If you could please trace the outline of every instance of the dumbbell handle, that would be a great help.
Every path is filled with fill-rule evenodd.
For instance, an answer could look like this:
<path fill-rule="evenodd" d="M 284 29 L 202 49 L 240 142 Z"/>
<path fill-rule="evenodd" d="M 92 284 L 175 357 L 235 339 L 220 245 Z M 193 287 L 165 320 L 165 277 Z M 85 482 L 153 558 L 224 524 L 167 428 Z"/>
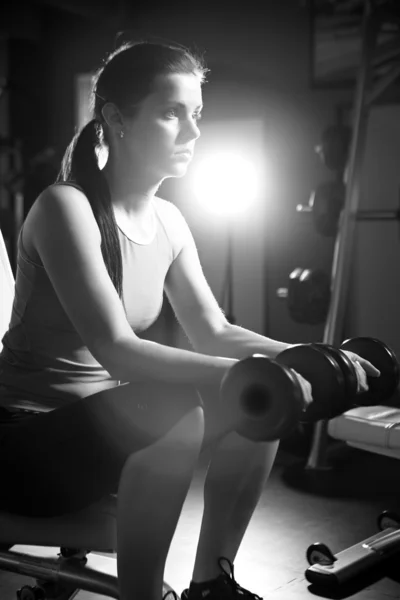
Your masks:
<path fill-rule="evenodd" d="M 387 554 L 392 551 L 400 549 L 400 529 L 395 529 L 394 531 L 386 532 L 385 536 L 374 539 L 368 542 L 364 542 L 363 546 L 372 550 L 382 555 Z"/>

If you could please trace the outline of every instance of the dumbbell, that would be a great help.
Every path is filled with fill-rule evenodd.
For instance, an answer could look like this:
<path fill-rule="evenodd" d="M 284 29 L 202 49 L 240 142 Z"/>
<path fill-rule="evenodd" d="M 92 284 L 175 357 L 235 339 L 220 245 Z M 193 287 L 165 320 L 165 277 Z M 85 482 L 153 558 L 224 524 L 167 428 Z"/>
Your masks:
<path fill-rule="evenodd" d="M 314 543 L 307 549 L 306 556 L 310 566 L 304 574 L 310 583 L 321 586 L 336 586 L 346 583 L 351 579 L 359 576 L 384 561 L 399 553 L 400 547 L 400 516 L 394 512 L 384 511 L 378 518 L 378 525 L 380 532 L 334 555 L 327 545 L 320 543 Z"/>
<path fill-rule="evenodd" d="M 343 372 L 331 354 L 324 349 L 309 344 L 293 346 L 282 352 L 273 361 L 262 355 L 254 355 L 237 362 L 227 373 L 221 385 L 221 409 L 224 414 L 226 430 L 234 430 L 243 437 L 256 441 L 270 441 L 284 438 L 293 432 L 299 422 L 313 422 L 324 419 L 330 419 L 341 414 L 347 409 L 347 405 L 343 399 L 345 384 Z M 313 402 L 306 407 L 300 382 L 294 370 L 310 382 L 312 386 Z"/>
<path fill-rule="evenodd" d="M 329 345 L 319 344 L 313 344 L 328 353 L 336 360 L 342 371 L 346 383 L 345 388 L 345 394 L 348 410 L 353 406 L 373 406 L 391 399 L 399 384 L 400 378 L 400 368 L 395 353 L 385 343 L 374 338 L 358 337 L 344 341 L 339 349 Z M 372 363 L 381 373 L 380 377 L 367 377 L 368 391 L 359 393 L 356 371 L 353 363 L 343 350 L 351 351 Z"/>

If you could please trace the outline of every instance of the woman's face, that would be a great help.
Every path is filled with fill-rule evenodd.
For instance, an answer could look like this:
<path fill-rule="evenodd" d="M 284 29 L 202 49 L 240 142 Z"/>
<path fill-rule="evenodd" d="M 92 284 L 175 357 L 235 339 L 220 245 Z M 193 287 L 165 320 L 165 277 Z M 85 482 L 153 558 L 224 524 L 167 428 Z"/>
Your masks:
<path fill-rule="evenodd" d="M 169 74 L 156 77 L 155 81 L 154 90 L 141 104 L 134 118 L 124 118 L 124 138 L 120 141 L 124 144 L 129 162 L 136 172 L 145 172 L 151 176 L 161 180 L 166 177 L 180 177 L 185 174 L 194 150 L 195 142 L 200 135 L 197 123 L 201 115 L 202 105 L 202 95 L 200 77 L 194 74 Z M 187 154 L 181 153 L 187 150 Z"/>

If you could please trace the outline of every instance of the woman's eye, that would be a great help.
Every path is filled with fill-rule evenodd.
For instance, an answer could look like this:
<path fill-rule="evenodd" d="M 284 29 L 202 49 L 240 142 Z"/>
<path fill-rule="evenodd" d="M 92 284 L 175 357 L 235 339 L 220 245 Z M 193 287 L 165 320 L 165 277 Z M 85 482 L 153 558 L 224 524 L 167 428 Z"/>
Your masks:
<path fill-rule="evenodd" d="M 178 113 L 179 112 L 175 109 L 170 109 L 165 113 L 165 117 L 169 119 L 176 118 L 179 116 Z M 200 121 L 202 118 L 202 114 L 200 113 L 194 113 L 193 115 L 193 119 L 196 121 Z"/>

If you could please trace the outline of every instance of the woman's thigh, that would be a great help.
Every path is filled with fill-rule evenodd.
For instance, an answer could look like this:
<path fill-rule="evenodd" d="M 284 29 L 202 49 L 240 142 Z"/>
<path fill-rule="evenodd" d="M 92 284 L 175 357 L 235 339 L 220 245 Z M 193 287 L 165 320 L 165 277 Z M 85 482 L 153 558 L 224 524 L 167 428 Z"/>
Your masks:
<path fill-rule="evenodd" d="M 99 500 L 106 495 L 117 492 L 121 472 L 128 456 L 152 444 L 161 438 L 189 412 L 197 406 L 202 406 L 202 399 L 195 389 L 189 386 L 153 383 L 131 383 L 119 386 L 70 403 L 47 413 L 38 414 L 0 427 L 0 476 L 1 480 L 0 509 L 28 516 L 51 517 L 82 509 Z"/>

